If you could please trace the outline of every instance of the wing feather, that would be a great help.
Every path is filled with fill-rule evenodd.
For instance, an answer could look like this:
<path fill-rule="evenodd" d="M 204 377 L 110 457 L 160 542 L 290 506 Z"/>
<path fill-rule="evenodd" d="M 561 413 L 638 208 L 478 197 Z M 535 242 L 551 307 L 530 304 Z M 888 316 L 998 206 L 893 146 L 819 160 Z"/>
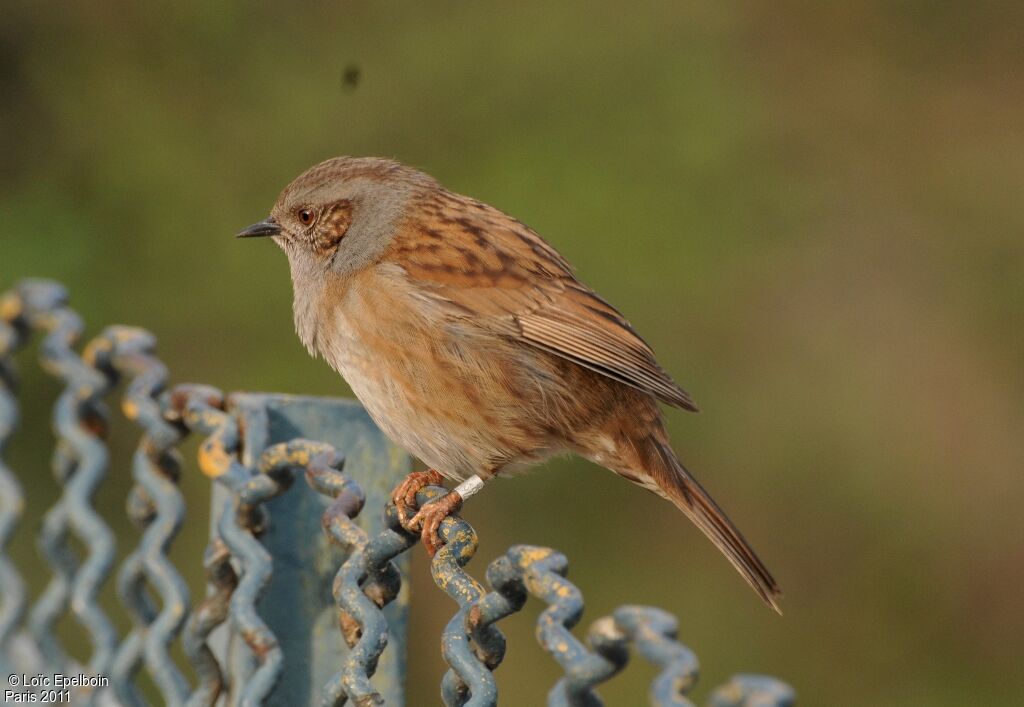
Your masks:
<path fill-rule="evenodd" d="M 417 218 L 411 219 L 395 238 L 389 260 L 401 264 L 409 275 L 435 297 L 451 305 L 458 316 L 466 316 L 505 335 L 513 336 L 532 346 L 574 362 L 607 377 L 656 396 L 665 403 L 690 410 L 697 410 L 692 400 L 658 364 L 650 347 L 633 329 L 629 322 L 611 305 L 575 278 L 569 263 L 536 233 L 515 219 L 484 203 L 442 190 Z"/>

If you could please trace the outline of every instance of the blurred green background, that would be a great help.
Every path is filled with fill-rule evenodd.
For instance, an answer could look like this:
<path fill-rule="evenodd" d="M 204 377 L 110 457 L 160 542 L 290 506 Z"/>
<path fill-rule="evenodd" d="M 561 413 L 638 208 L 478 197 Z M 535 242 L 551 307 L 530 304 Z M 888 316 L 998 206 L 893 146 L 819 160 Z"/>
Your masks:
<path fill-rule="evenodd" d="M 659 605 L 679 615 L 682 638 L 702 657 L 704 689 L 739 671 L 774 673 L 795 685 L 804 704 L 1010 705 L 1022 703 L 1024 539 L 1020 518 L 1024 486 L 1024 5 L 1012 2 L 587 2 L 51 3 L 7 0 L 0 22 L 0 288 L 28 274 L 62 280 L 95 336 L 107 323 L 138 324 L 155 332 L 175 382 L 206 381 L 222 388 L 336 395 L 349 391 L 324 363 L 309 359 L 292 332 L 287 261 L 270 242 L 236 242 L 233 233 L 266 214 L 281 187 L 313 162 L 338 154 L 390 156 L 422 168 L 453 189 L 488 201 L 533 226 L 577 265 L 580 276 L 623 310 L 704 412 L 668 412 L 676 448 L 746 533 L 784 587 L 783 619 L 766 610 L 710 545 L 670 505 L 578 460 L 556 461 L 537 473 L 491 486 L 464 511 L 483 537 L 474 572 L 514 541 L 554 546 L 571 556 L 571 577 L 588 596 L 586 623 L 624 601 Z M 46 582 L 31 537 L 54 493 L 45 458 L 52 443 L 46 416 L 58 386 L 34 368 L 32 349 L 22 356 L 24 424 L 8 458 L 26 481 L 30 506 L 12 552 L 37 591 Z M 443 669 L 437 634 L 455 606 L 430 583 L 425 556 L 415 553 L 410 705 L 435 704 Z M 532 642 L 536 604 L 504 623 L 511 649 L 497 676 L 507 705 L 537 705 L 561 671 Z M 192 467 L 183 481 L 193 514 L 173 552 L 198 597 L 208 486 Z M 116 435 L 111 478 L 97 502 L 110 516 L 121 517 L 133 432 L 122 423 Z M 652 671 L 637 666 L 601 690 L 610 705 L 638 705 Z M 137 535 L 122 519 L 117 526 L 122 555 Z M 107 586 L 103 599 L 121 627 L 127 624 Z"/>

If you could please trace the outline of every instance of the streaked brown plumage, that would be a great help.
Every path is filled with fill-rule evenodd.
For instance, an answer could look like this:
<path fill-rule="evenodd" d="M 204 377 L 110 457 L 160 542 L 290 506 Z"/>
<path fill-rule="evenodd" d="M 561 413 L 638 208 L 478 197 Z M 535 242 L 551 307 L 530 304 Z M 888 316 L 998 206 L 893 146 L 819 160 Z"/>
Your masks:
<path fill-rule="evenodd" d="M 576 279 L 568 262 L 528 226 L 484 203 L 446 190 L 427 175 L 386 159 L 341 157 L 323 162 L 301 175 L 283 191 L 268 220 L 252 226 L 240 235 L 272 235 L 288 256 L 295 293 L 295 324 L 302 342 L 342 374 L 376 423 L 395 441 L 446 477 L 462 480 L 476 474 L 488 479 L 566 451 L 577 453 L 672 501 L 707 535 L 766 602 L 777 609 L 775 581 L 728 518 L 676 458 L 667 436 L 658 402 L 695 411 L 692 400 L 658 364 L 652 351 L 614 307 Z"/>

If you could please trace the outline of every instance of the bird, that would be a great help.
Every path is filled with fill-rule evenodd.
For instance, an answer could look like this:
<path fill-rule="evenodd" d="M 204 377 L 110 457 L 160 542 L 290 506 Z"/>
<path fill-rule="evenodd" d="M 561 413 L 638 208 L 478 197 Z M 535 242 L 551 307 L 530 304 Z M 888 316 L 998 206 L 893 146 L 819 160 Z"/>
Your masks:
<path fill-rule="evenodd" d="M 235 234 L 241 238 L 269 237 L 286 253 L 292 281 L 294 325 L 299 338 L 313 357 L 320 356 L 342 376 L 379 429 L 429 468 L 409 475 L 391 494 L 405 528 L 420 532 L 431 557 L 441 544 L 436 534 L 442 520 L 486 482 L 566 453 L 575 453 L 670 501 L 706 535 L 767 605 L 779 611 L 780 586 L 733 523 L 679 460 L 670 443 L 659 403 L 696 412 L 694 401 L 657 362 L 652 349 L 617 309 L 577 278 L 572 265 L 533 229 L 491 205 L 449 190 L 428 174 L 388 158 L 343 156 L 329 159 L 306 170 L 283 189 L 267 217 Z M 418 490 L 446 479 L 461 482 L 457 488 L 409 516 Z"/>

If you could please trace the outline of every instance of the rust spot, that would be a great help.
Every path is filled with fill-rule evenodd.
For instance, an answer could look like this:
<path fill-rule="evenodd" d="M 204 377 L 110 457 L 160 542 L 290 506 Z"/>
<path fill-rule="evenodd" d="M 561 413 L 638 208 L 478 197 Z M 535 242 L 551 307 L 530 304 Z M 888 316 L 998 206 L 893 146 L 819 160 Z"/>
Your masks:
<path fill-rule="evenodd" d="M 467 618 L 468 625 L 472 629 L 478 627 L 482 620 L 482 611 L 479 603 L 472 605 Z"/>
<path fill-rule="evenodd" d="M 339 610 L 339 624 L 342 635 L 346 643 L 350 648 L 356 645 L 362 634 L 362 629 L 358 622 L 347 612 Z"/>
<path fill-rule="evenodd" d="M 133 400 L 125 399 L 122 403 L 122 411 L 126 418 L 132 421 L 136 420 L 139 415 L 139 409 L 137 404 Z"/>
<path fill-rule="evenodd" d="M 8 294 L 0 298 L 0 317 L 8 321 L 12 321 L 20 316 L 23 311 L 23 306 L 21 298 Z"/>
<path fill-rule="evenodd" d="M 226 451 L 222 445 L 213 440 L 209 440 L 201 445 L 198 454 L 198 461 L 200 469 L 203 474 L 211 478 L 216 478 L 226 473 L 230 466 L 232 459 L 230 454 Z"/>
<path fill-rule="evenodd" d="M 261 631 L 255 628 L 241 631 L 241 635 L 257 658 L 264 659 L 267 654 L 278 646 L 275 639 L 266 635 Z"/>
<path fill-rule="evenodd" d="M 102 438 L 106 436 L 108 427 L 104 419 L 96 413 L 92 411 L 88 411 L 84 415 L 81 420 L 83 426 L 88 432 L 94 436 Z"/>

